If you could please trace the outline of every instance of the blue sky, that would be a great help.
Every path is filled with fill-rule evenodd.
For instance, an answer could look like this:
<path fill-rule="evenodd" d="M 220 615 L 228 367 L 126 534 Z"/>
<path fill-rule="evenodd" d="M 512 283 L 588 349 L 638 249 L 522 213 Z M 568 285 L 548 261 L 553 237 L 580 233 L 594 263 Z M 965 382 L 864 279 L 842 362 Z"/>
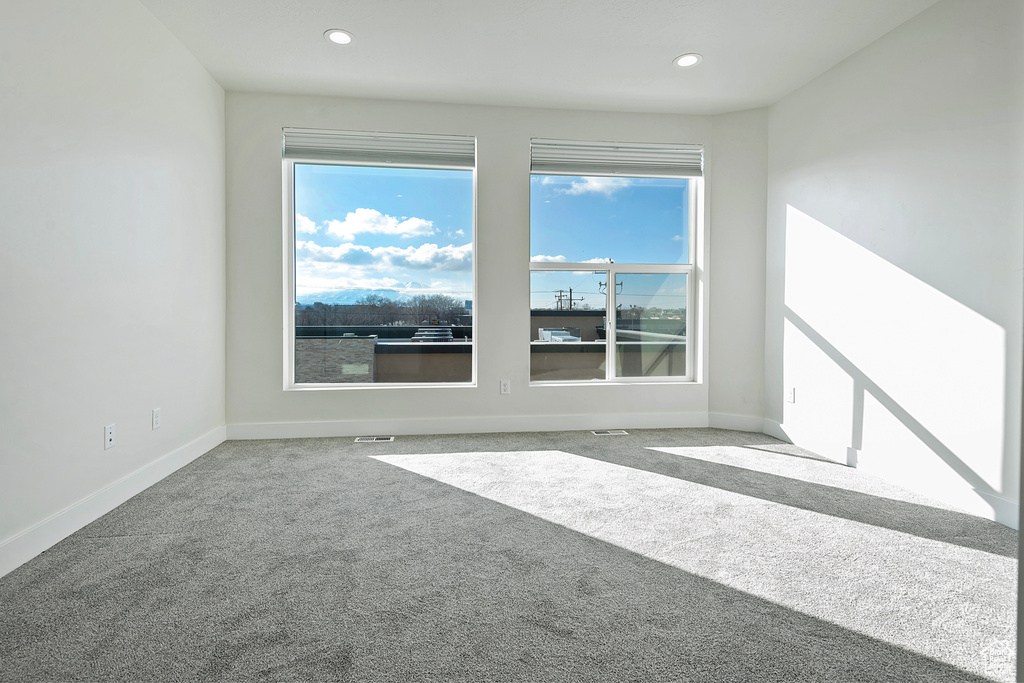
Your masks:
<path fill-rule="evenodd" d="M 431 170 L 295 164 L 296 298 L 305 299 L 310 293 L 343 290 L 394 289 L 402 296 L 441 293 L 469 300 L 472 294 L 473 188 L 472 171 Z"/>
<path fill-rule="evenodd" d="M 295 164 L 296 296 L 305 302 L 315 293 L 383 289 L 394 290 L 400 296 L 442 293 L 466 300 L 472 298 L 473 184 L 472 171 L 458 171 Z M 531 256 L 534 261 L 571 262 L 665 263 L 685 263 L 688 258 L 688 193 L 686 180 L 607 177 L 535 176 L 531 178 Z M 596 283 L 608 278 L 584 273 L 587 304 L 604 307 Z M 573 279 L 572 273 L 550 277 Z"/>
<path fill-rule="evenodd" d="M 689 206 L 688 179 L 554 176 L 533 175 L 531 179 L 531 259 L 537 261 L 588 262 L 612 259 L 617 263 L 658 263 L 679 264 L 688 262 L 688 228 Z"/>

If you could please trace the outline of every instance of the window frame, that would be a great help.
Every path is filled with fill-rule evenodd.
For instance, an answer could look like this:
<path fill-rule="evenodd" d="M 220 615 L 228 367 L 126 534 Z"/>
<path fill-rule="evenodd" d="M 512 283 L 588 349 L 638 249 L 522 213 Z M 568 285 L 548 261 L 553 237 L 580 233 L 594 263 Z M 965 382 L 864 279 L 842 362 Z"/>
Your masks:
<path fill-rule="evenodd" d="M 618 274 L 687 274 L 686 301 L 686 375 L 635 377 L 618 375 L 615 356 L 617 348 L 617 317 L 614 287 L 608 286 L 605 293 L 606 324 L 605 375 L 603 379 L 575 380 L 530 380 L 529 386 L 587 386 L 617 384 L 691 384 L 697 382 L 698 342 L 700 332 L 697 328 L 698 313 L 697 284 L 699 249 L 703 242 L 703 222 L 704 184 L 702 176 L 660 175 L 634 175 L 603 173 L 531 172 L 531 177 L 558 175 L 577 177 L 585 176 L 686 178 L 689 182 L 688 248 L 689 260 L 688 264 L 628 263 L 589 263 L 577 262 L 569 263 L 529 261 L 529 272 L 607 272 L 607 283 L 614 283 Z M 532 343 L 528 329 L 527 339 L 530 344 L 530 363 L 532 368 Z M 531 251 L 532 255 L 532 227 L 531 223 Z"/>
<path fill-rule="evenodd" d="M 478 208 L 478 171 L 474 153 L 473 168 L 406 162 L 390 164 L 385 161 L 358 161 L 325 158 L 321 156 L 291 154 L 282 158 L 283 210 L 283 361 L 283 390 L 287 392 L 383 390 L 400 389 L 455 389 L 476 388 L 478 380 L 478 321 L 476 299 L 478 288 L 477 248 Z M 471 275 L 473 307 L 471 349 L 471 379 L 465 382 L 425 382 L 295 383 L 295 350 L 296 330 L 295 307 L 296 275 L 295 250 L 295 164 L 406 169 L 464 170 L 472 172 L 472 268 Z"/>

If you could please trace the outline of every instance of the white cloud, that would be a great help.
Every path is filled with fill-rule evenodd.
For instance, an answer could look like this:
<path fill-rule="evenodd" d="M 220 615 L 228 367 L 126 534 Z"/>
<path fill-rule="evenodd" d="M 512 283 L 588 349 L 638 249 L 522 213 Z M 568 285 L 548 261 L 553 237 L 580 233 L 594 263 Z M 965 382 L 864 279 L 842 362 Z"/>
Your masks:
<path fill-rule="evenodd" d="M 531 257 L 531 262 L 540 263 L 564 263 L 568 262 L 567 258 L 563 255 L 550 256 L 548 255 L 536 255 Z M 613 260 L 609 258 L 598 257 L 579 261 L 579 263 L 599 263 L 604 264 L 613 262 Z"/>
<path fill-rule="evenodd" d="M 364 265 L 373 263 L 374 259 L 371 250 L 367 247 L 348 243 L 333 247 L 329 246 L 323 246 L 311 241 L 296 241 L 296 256 L 298 260 L 322 262 L 339 262 L 354 265 Z"/>
<path fill-rule="evenodd" d="M 334 291 L 377 289 L 397 289 L 402 287 L 402 282 L 390 277 L 363 277 L 357 272 L 349 276 L 312 267 L 300 268 L 297 273 L 296 293 L 298 297 L 321 292 Z"/>
<path fill-rule="evenodd" d="M 360 268 L 333 263 L 315 262 L 307 262 L 298 266 L 297 273 L 296 293 L 298 298 L 325 292 L 363 290 L 393 290 L 401 296 L 410 297 L 419 294 L 447 294 L 467 298 L 471 284 L 450 278 L 444 278 L 424 284 L 417 281 L 406 281 L 379 274 L 367 274 Z"/>
<path fill-rule="evenodd" d="M 584 177 L 579 181 L 574 181 L 569 188 L 558 188 L 558 192 L 570 195 L 595 194 L 603 194 L 609 197 L 632 184 L 632 180 L 628 178 L 614 177 Z"/>
<path fill-rule="evenodd" d="M 683 239 L 684 239 L 682 235 L 677 234 L 672 237 L 671 240 L 676 241 L 683 241 Z"/>
<path fill-rule="evenodd" d="M 428 243 L 417 247 L 371 247 L 346 243 L 335 247 L 322 246 L 310 241 L 305 242 L 299 241 L 296 245 L 296 256 L 298 261 L 305 263 L 335 263 L 361 267 L 371 270 L 401 269 L 449 271 L 470 271 L 472 266 L 472 243 L 459 246 L 452 245 L 442 246 Z"/>
<path fill-rule="evenodd" d="M 375 256 L 381 255 L 392 267 L 427 270 L 460 271 L 467 271 L 471 269 L 472 263 L 472 243 L 459 246 L 450 245 L 441 247 L 437 245 L 428 243 L 417 247 L 410 247 L 403 249 L 396 247 L 383 247 L 372 250 Z"/>
<path fill-rule="evenodd" d="M 295 214 L 295 229 L 297 233 L 304 233 L 311 234 L 316 233 L 318 229 L 314 221 L 300 214 Z"/>
<path fill-rule="evenodd" d="M 463 236 L 465 235 L 465 231 L 462 229 L 457 229 L 454 234 L 458 236 Z"/>
<path fill-rule="evenodd" d="M 352 242 L 357 234 L 380 234 L 397 235 L 404 238 L 431 235 L 435 233 L 432 222 L 424 219 L 413 217 L 400 219 L 395 217 L 382 214 L 377 210 L 365 208 L 358 208 L 353 212 L 349 212 L 343 221 L 333 220 L 327 222 L 327 231 L 345 242 Z"/>

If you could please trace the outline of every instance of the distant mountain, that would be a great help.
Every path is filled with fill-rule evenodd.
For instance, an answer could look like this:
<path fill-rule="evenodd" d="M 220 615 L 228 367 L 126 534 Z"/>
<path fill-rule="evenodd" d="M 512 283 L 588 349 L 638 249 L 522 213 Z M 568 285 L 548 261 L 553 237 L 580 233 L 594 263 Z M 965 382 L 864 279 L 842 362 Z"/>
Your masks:
<path fill-rule="evenodd" d="M 341 304 L 355 304 L 365 296 L 373 294 L 383 296 L 392 299 L 402 298 L 401 293 L 393 289 L 368 289 L 364 290 L 341 290 L 318 292 L 296 297 L 297 304 L 310 305 L 317 302 L 334 305 Z"/>
<path fill-rule="evenodd" d="M 420 293 L 426 293 L 428 289 L 418 282 L 410 282 L 404 284 L 401 290 L 395 289 L 364 289 L 342 290 L 331 290 L 301 295 L 296 298 L 296 302 L 303 305 L 311 305 L 317 302 L 335 305 L 347 305 L 354 304 L 368 295 L 379 295 L 391 299 L 398 299 L 407 298 Z"/>

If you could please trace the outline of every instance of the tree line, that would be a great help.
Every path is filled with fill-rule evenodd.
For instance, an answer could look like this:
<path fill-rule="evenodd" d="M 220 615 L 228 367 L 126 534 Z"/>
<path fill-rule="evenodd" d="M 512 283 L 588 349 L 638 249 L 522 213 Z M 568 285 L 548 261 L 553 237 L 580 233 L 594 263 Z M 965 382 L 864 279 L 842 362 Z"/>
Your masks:
<path fill-rule="evenodd" d="M 429 324 L 452 325 L 460 324 L 460 318 L 468 313 L 463 301 L 453 296 L 440 294 L 426 295 L 416 295 L 407 299 L 391 299 L 381 295 L 371 294 L 363 297 L 354 304 L 328 304 L 316 302 L 310 306 L 295 309 L 296 326 L 359 326 L 420 325 Z"/>

